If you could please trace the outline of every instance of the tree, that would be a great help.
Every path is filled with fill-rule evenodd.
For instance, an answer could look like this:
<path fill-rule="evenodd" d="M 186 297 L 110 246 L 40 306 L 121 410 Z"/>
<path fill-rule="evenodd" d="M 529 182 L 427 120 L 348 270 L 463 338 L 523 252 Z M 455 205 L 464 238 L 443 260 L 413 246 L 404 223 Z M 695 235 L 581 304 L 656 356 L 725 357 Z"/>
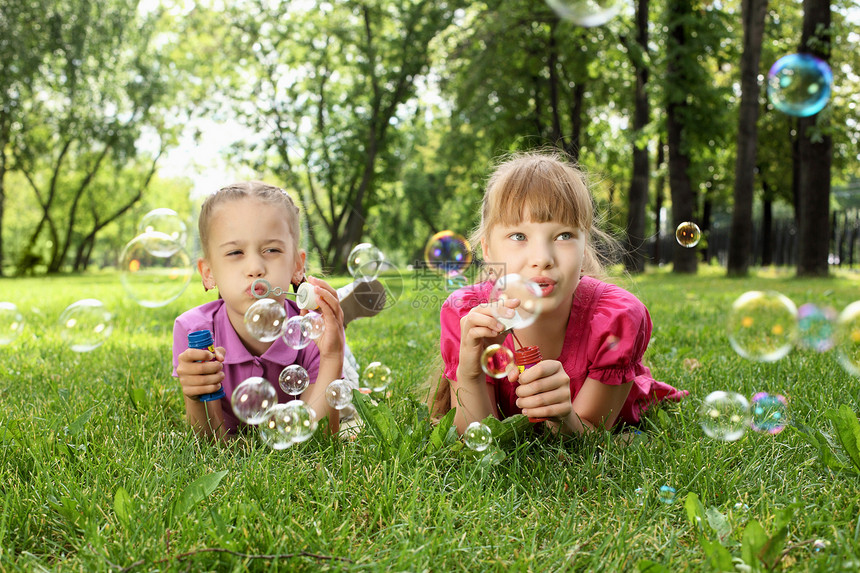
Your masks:
<path fill-rule="evenodd" d="M 649 121 L 649 105 L 646 87 L 648 80 L 648 36 L 649 0 L 636 0 L 636 40 L 635 45 L 628 46 L 636 77 L 634 102 L 634 111 L 632 157 L 633 174 L 631 178 L 628 196 L 627 239 L 625 265 L 628 271 L 638 273 L 645 270 L 645 254 L 642 250 L 644 243 L 650 172 L 647 143 L 647 139 L 643 138 L 643 132 Z"/>
<path fill-rule="evenodd" d="M 752 242 L 752 208 L 756 168 L 757 132 L 760 89 L 758 79 L 761 52 L 767 9 L 767 0 L 743 0 L 742 5 L 744 46 L 741 62 L 741 98 L 738 125 L 737 147 L 735 169 L 734 203 L 729 241 L 728 274 L 732 276 L 743 276 L 747 274 L 750 262 L 749 246 Z"/>
<path fill-rule="evenodd" d="M 829 213 L 833 143 L 831 135 L 828 131 L 828 113 L 823 111 L 810 117 L 803 117 L 798 120 L 798 156 L 799 160 L 798 203 L 798 253 L 797 276 L 826 276 L 828 272 L 828 259 L 830 243 L 830 224 Z M 800 52 L 814 54 L 826 62 L 830 60 L 830 37 L 831 29 L 830 0 L 804 0 L 804 18 Z"/>

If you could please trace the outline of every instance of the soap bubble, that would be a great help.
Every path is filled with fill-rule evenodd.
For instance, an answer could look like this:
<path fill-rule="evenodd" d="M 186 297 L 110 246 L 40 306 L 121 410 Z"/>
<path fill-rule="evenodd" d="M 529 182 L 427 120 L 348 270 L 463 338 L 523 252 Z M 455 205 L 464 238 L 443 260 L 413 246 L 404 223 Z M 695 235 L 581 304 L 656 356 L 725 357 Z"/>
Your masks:
<path fill-rule="evenodd" d="M 303 316 L 299 327 L 302 328 L 306 337 L 312 340 L 318 339 L 325 333 L 325 322 L 323 316 L 318 313 L 311 312 Z"/>
<path fill-rule="evenodd" d="M 637 505 L 642 506 L 644 505 L 647 494 L 645 488 L 641 487 L 637 487 L 634 491 L 635 496 Z"/>
<path fill-rule="evenodd" d="M 273 299 L 266 298 L 257 300 L 249 306 L 244 315 L 244 322 L 247 332 L 254 338 L 262 342 L 270 342 L 276 340 L 282 333 L 287 314 L 283 304 Z"/>
<path fill-rule="evenodd" d="M 288 428 L 288 432 L 291 438 L 294 443 L 300 443 L 306 441 L 311 437 L 318 427 L 318 423 L 316 419 L 316 414 L 313 408 L 301 400 L 294 400 L 287 403 L 285 410 L 290 413 L 292 425 Z"/>
<path fill-rule="evenodd" d="M 450 230 L 446 230 L 434 234 L 427 242 L 424 252 L 424 257 L 427 267 L 450 277 L 461 275 L 468 267 L 472 260 L 471 246 L 464 237 Z"/>
<path fill-rule="evenodd" d="M 166 234 L 155 232 L 150 232 L 138 236 L 126 245 L 120 257 L 119 267 L 121 283 L 128 294 L 141 306 L 152 308 L 163 306 L 179 297 L 191 281 L 194 271 L 190 258 L 184 249 L 180 248 L 173 249 L 170 245 L 177 246 Z M 169 255 L 165 253 L 172 250 Z"/>
<path fill-rule="evenodd" d="M 309 375 L 305 368 L 297 364 L 293 364 L 286 367 L 282 370 L 279 376 L 279 385 L 284 392 L 290 395 L 297 396 L 303 393 L 308 387 L 310 382 Z"/>
<path fill-rule="evenodd" d="M 658 494 L 658 499 L 663 503 L 668 505 L 674 503 L 676 498 L 676 489 L 668 485 L 664 485 L 660 487 Z"/>
<path fill-rule="evenodd" d="M 831 93 L 832 73 L 828 63 L 813 55 L 802 53 L 786 55 L 775 62 L 768 73 L 767 90 L 769 100 L 776 109 L 786 114 L 798 117 L 808 117 L 821 111 L 826 105 Z"/>
<path fill-rule="evenodd" d="M 330 383 L 326 390 L 326 399 L 329 405 L 333 408 L 339 410 L 343 409 L 352 402 L 352 391 L 346 380 L 338 379 Z"/>
<path fill-rule="evenodd" d="M 765 392 L 759 392 L 752 396 L 752 403 L 751 407 L 752 417 L 751 426 L 755 431 L 762 432 L 766 432 L 775 435 L 782 431 L 788 423 L 788 407 L 786 398 L 781 395 L 771 395 Z"/>
<path fill-rule="evenodd" d="M 820 352 L 826 352 L 834 346 L 834 324 L 837 316 L 835 310 L 829 307 L 820 307 L 811 303 L 807 303 L 798 307 L 798 341 L 801 346 Z"/>
<path fill-rule="evenodd" d="M 738 502 L 734 505 L 734 510 L 737 511 L 745 512 L 749 510 L 749 506 L 746 503 Z"/>
<path fill-rule="evenodd" d="M 382 268 L 385 258 L 381 250 L 369 243 L 361 243 L 353 248 L 349 254 L 347 263 L 349 273 L 357 281 L 371 281 L 377 278 Z"/>
<path fill-rule="evenodd" d="M 274 387 L 263 377 L 249 377 L 237 386 L 232 393 L 231 400 L 234 415 L 243 422 L 250 425 L 256 425 L 266 420 L 270 409 L 277 404 L 277 395 Z"/>
<path fill-rule="evenodd" d="M 591 27 L 603 25 L 616 16 L 624 6 L 624 0 L 546 0 L 547 4 L 561 17 L 570 21 L 577 25 L 585 27 Z"/>
<path fill-rule="evenodd" d="M 701 231 L 696 223 L 687 221 L 688 222 L 682 222 L 676 229 L 675 236 L 678 243 L 685 248 L 693 248 L 699 243 L 701 236 Z"/>
<path fill-rule="evenodd" d="M 452 292 L 468 285 L 468 282 L 465 276 L 458 274 L 447 276 L 446 283 L 446 291 Z"/>
<path fill-rule="evenodd" d="M 708 395 L 698 410 L 699 423 L 707 436 L 724 441 L 735 441 L 742 437 L 751 423 L 751 415 L 749 403 L 744 396 L 733 392 L 715 391 Z"/>
<path fill-rule="evenodd" d="M 164 234 L 168 236 L 177 249 L 183 247 L 187 240 L 187 226 L 176 212 L 168 208 L 157 208 L 144 215 L 138 226 L 138 232 L 142 234 L 156 232 Z M 169 256 L 173 252 L 169 252 L 160 256 Z"/>
<path fill-rule="evenodd" d="M 494 316 L 508 329 L 521 329 L 533 324 L 539 315 L 543 307 L 543 296 L 551 294 L 554 285 L 547 285 L 543 287 L 535 282 L 525 279 L 518 274 L 509 274 L 501 277 L 495 282 L 489 296 L 490 302 L 499 302 L 491 308 Z M 517 299 L 521 302 L 514 310 L 514 316 L 510 318 L 501 316 L 502 308 L 506 308 L 501 303 L 512 299 Z"/>
<path fill-rule="evenodd" d="M 299 350 L 308 346 L 311 342 L 309 335 L 308 324 L 304 321 L 304 317 L 296 315 L 286 321 L 283 332 L 283 339 L 287 346 L 294 349 Z"/>
<path fill-rule="evenodd" d="M 479 452 L 486 450 L 490 445 L 492 441 L 492 433 L 489 427 L 480 422 L 476 421 L 469 424 L 463 435 L 465 445 L 471 450 Z"/>
<path fill-rule="evenodd" d="M 24 325 L 24 320 L 23 316 L 18 310 L 16 305 L 10 302 L 0 302 L 0 346 L 9 344 L 17 338 L 23 329 Z"/>
<path fill-rule="evenodd" d="M 837 321 L 834 340 L 836 345 L 838 359 L 840 363 L 847 372 L 855 376 L 860 376 L 860 301 L 855 301 L 847 306 L 840 314 Z"/>
<path fill-rule="evenodd" d="M 370 363 L 363 371 L 362 379 L 366 386 L 370 387 L 375 392 L 383 392 L 390 384 L 392 380 L 392 372 L 390 368 L 380 362 L 376 361 Z"/>
<path fill-rule="evenodd" d="M 59 320 L 60 334 L 65 343 L 75 352 L 87 352 L 99 347 L 110 337 L 113 327 L 111 313 L 107 311 L 102 302 L 95 299 L 83 299 L 71 304 L 61 313 Z"/>
<path fill-rule="evenodd" d="M 822 539 L 814 539 L 812 546 L 813 551 L 817 553 L 827 548 L 830 544 L 830 542 Z"/>
<path fill-rule="evenodd" d="M 782 294 L 772 291 L 750 291 L 740 296 L 733 304 L 728 321 L 728 335 L 732 348 L 742 357 L 758 361 L 771 362 L 781 359 L 789 353 L 797 337 L 797 310 L 793 302 Z"/>
<path fill-rule="evenodd" d="M 496 344 L 488 346 L 483 352 L 480 360 L 482 369 L 485 374 L 496 379 L 502 379 L 507 377 L 507 372 L 510 365 L 514 364 L 514 353 L 508 348 L 502 345 Z"/>
<path fill-rule="evenodd" d="M 287 404 L 276 404 L 269 409 L 267 418 L 259 425 L 259 434 L 262 441 L 267 445 L 276 450 L 282 450 L 291 446 L 294 442 L 292 437 L 292 433 L 297 423 L 294 412 L 287 408 Z"/>

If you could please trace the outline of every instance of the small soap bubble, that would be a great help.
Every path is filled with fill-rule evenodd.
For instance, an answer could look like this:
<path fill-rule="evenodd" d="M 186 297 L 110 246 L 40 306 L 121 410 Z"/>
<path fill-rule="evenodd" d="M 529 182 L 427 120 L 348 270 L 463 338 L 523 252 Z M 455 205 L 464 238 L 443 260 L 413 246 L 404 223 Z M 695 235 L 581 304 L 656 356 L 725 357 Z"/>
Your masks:
<path fill-rule="evenodd" d="M 492 441 L 492 433 L 489 427 L 481 422 L 476 421 L 469 424 L 463 435 L 465 445 L 471 450 L 479 452 L 486 450 L 490 445 Z"/>
<path fill-rule="evenodd" d="M 797 337 L 797 309 L 792 301 L 780 293 L 772 291 L 750 291 L 742 295 L 734 302 L 728 318 L 728 335 L 732 348 L 741 356 L 754 361 L 771 362 L 781 359 L 790 352 Z"/>
<path fill-rule="evenodd" d="M 464 237 L 450 230 L 446 230 L 434 234 L 427 242 L 424 252 L 424 257 L 427 267 L 449 277 L 461 276 L 472 262 L 472 253 L 470 244 Z"/>
<path fill-rule="evenodd" d="M 496 304 L 492 306 L 493 315 L 508 329 L 521 329 L 533 324 L 542 311 L 544 302 L 543 297 L 550 296 L 554 288 L 552 284 L 542 285 L 524 278 L 518 274 L 507 274 L 496 280 L 489 295 L 489 301 Z M 507 317 L 502 314 L 507 307 L 502 303 L 513 299 L 519 300 L 519 304 L 514 310 L 514 317 Z"/>
<path fill-rule="evenodd" d="M 837 316 L 835 310 L 829 307 L 820 307 L 811 303 L 807 303 L 798 307 L 798 342 L 803 347 L 820 352 L 826 352 L 834 346 L 834 337 L 835 323 Z"/>
<path fill-rule="evenodd" d="M 274 299 L 266 298 L 257 300 L 249 306 L 244 316 L 244 323 L 247 331 L 254 339 L 264 342 L 270 342 L 275 340 L 282 334 L 287 314 L 283 304 Z"/>
<path fill-rule="evenodd" d="M 337 379 L 330 383 L 326 390 L 326 399 L 329 405 L 336 410 L 340 410 L 344 408 L 352 402 L 352 391 L 346 380 Z"/>
<path fill-rule="evenodd" d="M 316 414 L 312 407 L 301 400 L 294 400 L 287 403 L 285 410 L 290 414 L 291 426 L 286 429 L 294 443 L 300 443 L 306 441 L 312 437 L 318 426 L 316 418 Z"/>
<path fill-rule="evenodd" d="M 0 346 L 7 345 L 13 342 L 20 334 L 24 326 L 24 317 L 18 310 L 16 304 L 9 302 L 0 302 Z"/>
<path fill-rule="evenodd" d="M 244 423 L 251 425 L 259 424 L 267 419 L 269 410 L 277 403 L 277 395 L 275 389 L 267 379 L 260 377 L 249 377 L 235 388 L 231 397 L 231 403 L 235 416 Z"/>
<path fill-rule="evenodd" d="M 659 488 L 658 497 L 659 501 L 665 504 L 674 504 L 676 497 L 676 489 L 668 485 L 664 485 Z"/>
<path fill-rule="evenodd" d="M 751 422 L 751 415 L 749 403 L 744 396 L 733 392 L 715 391 L 708 395 L 698 410 L 699 423 L 707 436 L 713 438 L 724 441 L 734 441 L 740 439 L 745 433 Z"/>
<path fill-rule="evenodd" d="M 320 313 L 311 312 L 302 317 L 301 327 L 303 330 L 306 337 L 312 340 L 318 339 L 325 333 L 325 322 L 323 317 Z"/>
<path fill-rule="evenodd" d="M 767 90 L 769 101 L 779 111 L 797 117 L 808 117 L 821 111 L 829 100 L 832 82 L 832 71 L 826 62 L 811 54 L 802 53 L 786 55 L 775 62 L 768 73 Z"/>
<path fill-rule="evenodd" d="M 745 512 L 749 510 L 749 506 L 746 503 L 738 502 L 734 505 L 734 510 L 737 511 L 741 512 Z"/>
<path fill-rule="evenodd" d="M 855 376 L 860 376 L 860 301 L 855 301 L 847 306 L 840 314 L 837 320 L 834 339 L 839 362 L 847 372 Z"/>
<path fill-rule="evenodd" d="M 120 257 L 119 267 L 121 284 L 130 297 L 143 307 L 153 308 L 163 306 L 179 297 L 191 281 L 194 271 L 190 258 L 184 249 L 163 233 L 153 231 L 134 238 L 125 247 Z"/>
<path fill-rule="evenodd" d="M 647 494 L 645 488 L 641 487 L 637 487 L 634 491 L 635 496 L 637 505 L 642 506 L 644 505 Z"/>
<path fill-rule="evenodd" d="M 482 369 L 485 374 L 493 378 L 498 379 L 506 378 L 508 369 L 514 362 L 514 353 L 508 348 L 499 344 L 494 344 L 488 346 L 483 352 L 480 360 Z"/>
<path fill-rule="evenodd" d="M 102 345 L 111 335 L 113 327 L 111 313 L 107 311 L 102 302 L 95 299 L 83 299 L 69 305 L 61 314 L 59 318 L 59 324 L 61 337 L 71 350 L 78 352 L 89 352 Z"/>
<path fill-rule="evenodd" d="M 830 544 L 830 542 L 822 539 L 814 539 L 812 546 L 813 551 L 817 553 L 822 551 L 826 549 Z"/>
<path fill-rule="evenodd" d="M 276 450 L 282 450 L 288 448 L 294 443 L 292 433 L 297 424 L 297 421 L 293 410 L 288 409 L 286 404 L 276 404 L 269 409 L 267 418 L 259 424 L 259 435 L 263 443 Z"/>
<path fill-rule="evenodd" d="M 582 27 L 593 27 L 602 25 L 608 22 L 620 12 L 624 5 L 623 0 L 546 0 L 548 6 L 554 10 L 558 16 Z"/>
<path fill-rule="evenodd" d="M 187 238 L 187 227 L 183 220 L 174 210 L 167 208 L 157 208 L 144 215 L 138 225 L 138 233 L 142 234 L 156 232 L 166 235 L 170 238 L 172 243 L 177 248 L 181 248 L 186 244 Z M 173 253 L 169 252 L 160 256 L 168 256 Z"/>
<path fill-rule="evenodd" d="M 701 238 L 701 231 L 696 223 L 687 221 L 688 222 L 682 222 L 676 229 L 675 236 L 678 243 L 685 248 L 693 248 L 698 244 Z"/>
<path fill-rule="evenodd" d="M 279 385 L 284 392 L 293 396 L 299 396 L 306 390 L 309 385 L 310 381 L 309 375 L 305 368 L 297 364 L 293 364 L 285 367 L 281 372 L 279 376 Z"/>
<path fill-rule="evenodd" d="M 780 433 L 788 423 L 788 406 L 786 398 L 781 395 L 772 395 L 765 392 L 759 392 L 752 396 L 751 412 L 752 416 L 751 426 L 756 432 L 769 433 L 774 435 Z"/>
<path fill-rule="evenodd" d="M 361 243 L 353 248 L 349 254 L 347 264 L 349 273 L 357 281 L 363 281 L 368 282 L 376 279 L 381 271 L 385 261 L 385 257 L 381 250 L 369 243 Z"/>
<path fill-rule="evenodd" d="M 296 315 L 286 321 L 283 332 L 283 337 L 284 341 L 288 347 L 298 350 L 305 348 L 311 343 L 311 339 L 308 335 L 309 333 L 308 324 L 304 321 L 304 317 Z"/>
<path fill-rule="evenodd" d="M 382 392 L 386 390 L 392 381 L 392 372 L 390 368 L 380 362 L 376 361 L 370 363 L 363 371 L 362 379 L 366 386 L 370 387 L 373 392 Z"/>

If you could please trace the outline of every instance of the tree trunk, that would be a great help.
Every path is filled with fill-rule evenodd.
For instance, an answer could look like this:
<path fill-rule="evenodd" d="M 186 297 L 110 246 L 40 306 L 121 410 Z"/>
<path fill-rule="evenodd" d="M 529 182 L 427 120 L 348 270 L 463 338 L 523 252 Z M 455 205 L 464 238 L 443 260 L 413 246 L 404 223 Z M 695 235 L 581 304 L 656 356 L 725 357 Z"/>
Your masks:
<path fill-rule="evenodd" d="M 640 145 L 635 139 L 632 150 L 633 170 L 628 198 L 627 239 L 625 258 L 625 268 L 632 273 L 640 273 L 645 270 L 646 254 L 642 249 L 645 239 L 646 214 L 649 186 L 649 162 L 647 145 Z M 634 137 L 641 135 L 649 120 L 649 106 L 646 89 L 648 78 L 648 70 L 643 58 L 635 56 L 632 60 L 636 75 L 634 120 L 633 125 Z M 649 0 L 638 0 L 636 13 L 637 31 L 637 44 L 646 55 L 648 48 L 648 22 Z"/>
<path fill-rule="evenodd" d="M 831 185 L 832 139 L 827 129 L 829 123 L 826 117 L 818 114 L 810 117 L 803 117 L 798 120 L 799 185 L 798 252 L 797 277 L 827 276 L 828 272 L 829 238 L 829 208 Z M 804 0 L 804 14 L 803 31 L 800 51 L 812 54 L 828 62 L 830 49 L 830 0 Z"/>
<path fill-rule="evenodd" d="M 690 67 L 696 65 L 694 56 L 688 53 L 687 45 L 687 22 L 692 16 L 691 0 L 675 0 L 667 3 L 667 10 L 670 15 L 669 30 L 667 45 L 667 70 L 666 77 L 668 96 L 666 112 L 669 176 L 673 221 L 673 228 L 686 221 L 692 221 L 695 201 L 689 173 L 690 159 L 684 144 L 684 119 L 689 104 L 687 100 L 687 86 L 691 80 L 686 72 Z M 695 273 L 697 269 L 697 260 L 695 250 L 676 245 L 673 251 L 673 273 Z"/>
<path fill-rule="evenodd" d="M 741 64 L 741 98 L 738 125 L 737 153 L 735 167 L 734 201 L 729 246 L 727 272 L 729 276 L 747 276 L 751 259 L 749 249 L 752 242 L 752 214 L 757 146 L 757 129 L 760 89 L 758 78 L 767 4 L 767 0 L 742 0 L 742 5 L 744 36 Z"/>
<path fill-rule="evenodd" d="M 654 209 L 655 217 L 655 244 L 654 259 L 658 265 L 662 262 L 661 243 L 662 217 L 662 210 L 664 201 L 665 181 L 665 176 L 662 171 L 656 180 L 655 201 Z M 657 170 L 661 170 L 665 162 L 665 153 L 663 141 L 661 137 L 658 143 L 656 165 Z"/>
<path fill-rule="evenodd" d="M 762 251 L 761 266 L 765 267 L 773 265 L 773 207 L 773 201 L 768 189 L 765 185 L 762 204 L 762 222 L 761 226 L 762 242 Z"/>

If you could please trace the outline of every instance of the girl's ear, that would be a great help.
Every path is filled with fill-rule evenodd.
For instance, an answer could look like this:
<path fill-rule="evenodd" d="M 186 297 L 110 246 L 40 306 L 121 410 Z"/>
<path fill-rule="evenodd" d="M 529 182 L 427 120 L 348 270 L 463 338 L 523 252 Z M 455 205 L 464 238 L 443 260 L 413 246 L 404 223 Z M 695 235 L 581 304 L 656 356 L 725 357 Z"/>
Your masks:
<path fill-rule="evenodd" d="M 491 257 L 489 253 L 487 240 L 486 234 L 481 237 L 480 241 L 482 254 L 483 261 L 492 261 Z"/>
<path fill-rule="evenodd" d="M 292 284 L 297 285 L 304 281 L 305 277 L 305 268 L 306 252 L 303 250 L 299 250 L 298 253 L 295 270 L 292 279 Z"/>
<path fill-rule="evenodd" d="M 199 258 L 197 262 L 197 267 L 202 279 L 203 286 L 205 291 L 216 288 L 216 283 L 210 266 L 204 258 Z"/>

